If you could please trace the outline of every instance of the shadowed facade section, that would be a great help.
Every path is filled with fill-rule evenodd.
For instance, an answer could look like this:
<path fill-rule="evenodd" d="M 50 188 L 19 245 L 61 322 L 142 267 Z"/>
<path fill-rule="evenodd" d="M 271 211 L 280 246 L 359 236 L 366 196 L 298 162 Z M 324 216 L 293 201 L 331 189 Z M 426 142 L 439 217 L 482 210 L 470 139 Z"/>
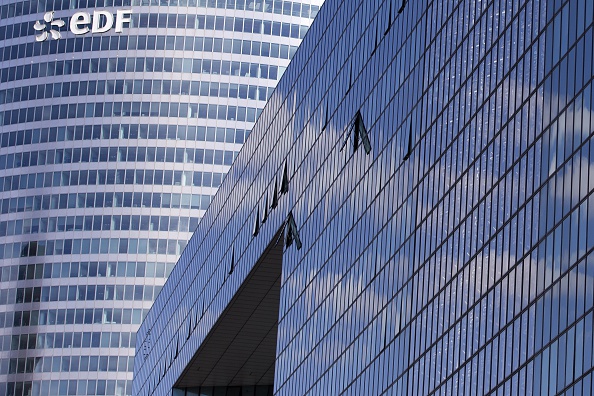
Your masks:
<path fill-rule="evenodd" d="M 208 335 L 176 383 L 176 388 L 192 388 L 202 386 L 214 386 L 219 387 L 257 385 L 272 385 L 274 381 L 274 374 L 278 321 L 283 245 L 283 241 L 279 238 L 282 228 L 273 239 L 236 294 Z"/>

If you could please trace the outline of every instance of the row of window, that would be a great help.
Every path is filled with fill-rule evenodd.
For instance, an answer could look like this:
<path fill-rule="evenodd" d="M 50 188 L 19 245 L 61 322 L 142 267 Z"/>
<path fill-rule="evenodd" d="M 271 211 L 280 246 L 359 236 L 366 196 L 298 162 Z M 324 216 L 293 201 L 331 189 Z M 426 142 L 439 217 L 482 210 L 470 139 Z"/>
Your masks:
<path fill-rule="evenodd" d="M 141 285 L 79 285 L 77 286 L 60 286 L 24 287 L 0 290 L 0 305 L 26 304 L 30 303 L 64 301 L 153 301 L 153 297 L 161 292 L 161 286 Z M 90 310 L 70 310 L 75 324 L 110 323 L 121 323 L 121 314 L 110 309 L 100 310 L 102 309 Z M 71 319 L 67 319 L 67 325 Z M 130 323 L 141 323 L 134 321 Z"/>
<path fill-rule="evenodd" d="M 219 187 L 224 174 L 216 172 L 202 172 L 159 170 L 137 170 L 131 169 L 121 170 L 92 170 L 70 171 L 46 172 L 0 177 L 0 192 L 4 192 L 38 188 L 86 185 L 121 185 L 126 184 L 131 185 L 138 184 L 142 185 L 191 186 Z"/>
<path fill-rule="evenodd" d="M 2 267 L 0 271 L 0 282 L 41 279 L 75 278 L 82 277 L 100 278 L 111 277 L 131 277 L 154 278 L 167 278 L 176 263 L 150 262 L 132 262 L 62 262 L 21 265 L 7 265 Z M 0 313 L 1 319 L 5 313 Z"/>
<path fill-rule="evenodd" d="M 235 143 L 243 144 L 250 131 L 242 129 L 206 127 L 202 126 L 196 126 L 153 124 L 109 124 L 107 125 L 88 125 L 66 126 L 20 130 L 0 134 L 0 147 L 8 147 L 40 143 L 106 139 L 141 139 L 180 140 Z"/>
<path fill-rule="evenodd" d="M 67 372 L 120 372 L 133 371 L 134 358 L 126 356 L 72 356 L 50 357 L 36 357 L 20 358 L 0 359 L 0 375 L 30 373 Z"/>
<path fill-rule="evenodd" d="M 14 396 L 56 396 L 79 395 L 126 396 L 131 395 L 132 391 L 132 381 L 117 380 L 46 380 L 44 381 L 12 382 L 0 383 L 0 394 L 4 394 Z"/>
<path fill-rule="evenodd" d="M 249 18 L 236 17 L 228 16 L 229 17 L 199 14 L 166 14 L 150 13 L 134 14 L 134 12 L 131 16 L 130 28 L 138 27 L 143 28 L 170 28 L 210 30 L 251 33 L 269 35 L 280 37 L 303 39 L 308 29 L 308 26 L 279 22 L 256 20 Z M 15 24 L 0 27 L 0 40 L 22 37 L 27 37 L 31 35 L 31 21 Z"/>
<path fill-rule="evenodd" d="M 1 82 L 18 81 L 26 79 L 95 73 L 122 72 L 168 72 L 223 75 L 232 76 L 248 76 L 277 80 L 284 72 L 285 68 L 277 66 L 256 63 L 203 59 L 193 59 L 149 57 L 129 58 L 102 58 L 57 60 L 3 68 L 1 72 Z M 172 87 L 170 93 L 186 93 L 190 92 L 188 88 L 177 89 Z M 113 92 L 108 86 L 105 93 L 124 93 L 122 89 L 113 88 Z M 165 87 L 162 93 L 169 93 Z M 187 79 L 185 84 L 190 84 Z"/>
<path fill-rule="evenodd" d="M 160 286 L 143 285 L 72 285 L 70 286 L 64 285 L 62 286 L 52 286 L 0 289 L 0 305 L 4 305 L 43 302 L 68 301 L 152 301 L 154 295 L 158 294 L 160 290 Z M 99 318 L 97 323 L 102 323 L 100 318 L 104 315 L 99 312 L 96 316 Z"/>
<path fill-rule="evenodd" d="M 193 218 L 173 216 L 162 216 L 154 215 L 150 216 L 132 215 L 97 215 L 93 216 L 67 216 L 0 221 L 0 237 L 56 232 L 75 231 L 95 231 L 100 230 L 121 231 L 159 231 L 188 232 L 193 231 L 199 222 L 199 218 Z"/>
<path fill-rule="evenodd" d="M 95 163 L 106 162 L 130 162 L 137 163 L 146 162 L 192 164 L 226 165 L 230 166 L 237 155 L 238 151 L 204 149 L 198 148 L 148 147 L 123 146 L 125 147 L 91 147 L 43 150 L 0 155 L 0 170 L 59 164 Z"/>
<path fill-rule="evenodd" d="M 188 242 L 184 240 L 143 239 L 129 238 L 96 238 L 88 239 L 73 239 L 19 242 L 0 244 L 0 259 L 5 259 L 40 256 L 80 254 L 153 254 L 172 255 L 179 256 Z"/>
<path fill-rule="evenodd" d="M 243 0 L 46 0 L 42 1 L 34 0 L 18 0 L 0 7 L 0 18 L 3 19 L 49 11 L 54 11 L 85 8 L 139 6 L 162 5 L 188 7 L 201 7 L 258 11 L 313 19 L 317 14 L 320 6 L 282 0 L 265 0 L 261 1 Z"/>
<path fill-rule="evenodd" d="M 119 309 L 112 310 L 112 308 L 96 309 L 91 308 L 85 309 L 81 308 L 79 309 L 56 309 L 44 310 L 22 311 L 8 312 L 0 314 L 0 328 L 23 327 L 45 325 L 61 325 L 102 323 L 137 324 L 144 316 L 140 309 L 128 310 L 123 311 Z M 70 343 L 65 344 L 64 347 L 80 347 L 80 343 L 75 342 L 74 345 Z M 13 348 L 19 349 L 18 344 L 14 342 L 15 338 L 18 340 L 19 335 L 13 336 Z M 154 297 L 160 292 L 160 287 L 156 287 Z M 21 349 L 32 349 L 22 345 L 27 343 L 21 342 Z M 38 343 L 37 349 L 44 347 L 48 343 L 42 343 L 40 347 Z M 62 347 L 60 343 L 58 348 Z"/>
<path fill-rule="evenodd" d="M 238 39 L 226 39 L 218 38 L 210 39 L 202 37 L 184 36 L 122 36 L 102 36 L 54 40 L 41 44 L 33 42 L 10 45 L 0 49 L 0 53 L 4 61 L 13 60 L 21 60 L 26 58 L 69 53 L 80 53 L 84 51 L 101 50 L 125 51 L 144 50 L 155 50 L 160 51 L 167 50 L 190 51 L 194 53 L 198 51 L 234 54 L 252 55 L 272 58 L 291 59 L 296 51 L 297 46 Z M 212 41 L 212 48 L 209 46 Z"/>
<path fill-rule="evenodd" d="M 28 107 L 0 112 L 0 125 L 7 126 L 30 122 L 98 117 L 134 117 L 145 116 L 170 118 L 177 117 L 183 118 L 243 121 L 253 123 L 263 110 L 255 108 L 248 108 L 241 106 L 233 106 L 210 104 L 167 102 L 99 102 L 97 103 L 75 103 L 55 105 Z"/>
<path fill-rule="evenodd" d="M 97 208 L 106 207 L 121 208 L 144 207 L 150 208 L 199 209 L 206 210 L 210 202 L 211 196 L 207 195 L 193 194 L 152 193 L 138 192 L 91 192 L 89 193 L 82 193 L 24 196 L 17 197 L 0 200 L 0 214 L 46 210 L 85 208 Z"/>
<path fill-rule="evenodd" d="M 63 333 L 56 333 L 22 334 L 0 336 L 0 350 L 4 351 L 34 349 L 63 348 L 96 348 L 100 347 L 105 348 L 134 348 L 136 340 L 135 333 L 121 332 L 104 332 L 100 333 L 96 332 L 67 332 Z M 126 312 L 125 317 L 130 318 L 130 312 Z M 132 315 L 137 317 L 137 312 Z M 75 324 L 73 322 L 68 324 Z"/>
<path fill-rule="evenodd" d="M 68 309 L 32 311 L 19 311 L 15 313 L 14 322 L 0 323 L 1 327 L 18 327 L 44 325 L 121 324 L 140 324 L 147 310 L 140 309 L 102 308 L 81 308 L 79 309 Z M 23 349 L 40 349 L 81 347 L 81 338 L 81 333 L 67 333 L 68 335 L 61 333 L 34 334 L 4 336 L 4 351 Z M 101 346 L 113 347 L 114 345 L 102 341 Z M 115 343 L 117 340 L 119 348 L 119 332 L 118 337 L 111 340 Z M 103 336 L 107 335 L 107 340 L 109 341 L 109 333 L 103 333 Z M 90 347 L 90 345 L 82 345 L 84 347 Z"/>
<path fill-rule="evenodd" d="M 89 81 L 60 82 L 12 88 L 0 91 L 0 104 L 15 103 L 25 101 L 41 99 L 112 94 L 141 94 L 145 95 L 156 94 L 188 95 L 193 96 L 234 98 L 241 99 L 266 100 L 272 93 L 274 89 L 270 87 L 230 83 L 168 80 L 93 80 Z"/>

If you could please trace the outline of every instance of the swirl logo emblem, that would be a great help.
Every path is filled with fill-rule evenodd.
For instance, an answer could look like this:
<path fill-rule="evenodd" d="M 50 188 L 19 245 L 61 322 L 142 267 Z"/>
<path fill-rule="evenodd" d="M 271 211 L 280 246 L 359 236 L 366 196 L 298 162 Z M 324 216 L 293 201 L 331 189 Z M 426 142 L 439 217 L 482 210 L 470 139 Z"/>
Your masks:
<path fill-rule="evenodd" d="M 62 37 L 60 31 L 52 29 L 55 28 L 59 28 L 64 26 L 65 22 L 62 20 L 53 20 L 54 11 L 45 13 L 43 20 L 45 23 L 38 21 L 34 24 L 34 29 L 39 32 L 42 32 L 36 36 L 36 41 L 41 42 L 45 41 L 51 36 L 54 40 L 58 40 Z M 49 32 L 45 30 L 47 26 L 48 23 L 50 26 Z"/>

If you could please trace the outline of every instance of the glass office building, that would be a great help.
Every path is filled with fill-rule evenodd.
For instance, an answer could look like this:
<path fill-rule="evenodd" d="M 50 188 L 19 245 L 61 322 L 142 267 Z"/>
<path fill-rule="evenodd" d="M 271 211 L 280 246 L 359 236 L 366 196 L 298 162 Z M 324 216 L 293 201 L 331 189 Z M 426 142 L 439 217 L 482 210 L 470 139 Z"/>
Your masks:
<path fill-rule="evenodd" d="M 317 12 L 321 1 L 243 0 L 8 0 L 0 2 L 0 395 L 130 395 L 137 328 L 156 297 L 267 100 Z"/>
<path fill-rule="evenodd" d="M 417 0 L 327 0 L 313 24 L 138 333 L 133 390 L 137 395 L 366 395 L 525 394 L 591 395 L 594 384 L 594 217 L 593 2 L 588 0 Z"/>

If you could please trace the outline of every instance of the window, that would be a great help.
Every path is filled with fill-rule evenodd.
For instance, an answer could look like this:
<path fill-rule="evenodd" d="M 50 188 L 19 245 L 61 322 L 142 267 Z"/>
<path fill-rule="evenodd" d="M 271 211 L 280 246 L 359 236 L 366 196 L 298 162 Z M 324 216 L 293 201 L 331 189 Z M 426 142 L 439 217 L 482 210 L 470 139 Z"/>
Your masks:
<path fill-rule="evenodd" d="M 275 178 L 275 183 L 272 198 L 271 209 L 275 209 L 278 205 L 278 184 Z"/>
<path fill-rule="evenodd" d="M 285 162 L 281 184 L 281 194 L 285 194 L 288 193 L 289 187 L 289 183 L 288 172 L 287 163 Z"/>
<path fill-rule="evenodd" d="M 285 246 L 288 248 L 295 242 L 298 250 L 301 250 L 302 244 L 296 224 L 292 212 L 290 212 L 287 218 L 286 223 L 286 231 Z"/>
<path fill-rule="evenodd" d="M 228 274 L 229 275 L 231 275 L 233 273 L 235 264 L 235 260 L 234 247 L 232 247 L 231 261 L 230 268 Z"/>
<path fill-rule="evenodd" d="M 371 145 L 366 127 L 365 127 L 363 119 L 359 110 L 357 112 L 348 130 L 347 137 L 340 151 L 342 151 L 348 142 L 348 141 L 352 133 L 353 145 L 353 150 L 356 152 L 362 142 L 366 154 L 368 154 L 371 152 Z"/>
<path fill-rule="evenodd" d="M 258 207 L 257 212 L 255 218 L 254 226 L 253 231 L 253 235 L 254 237 L 258 235 L 259 234 L 260 226 L 260 214 L 259 209 Z"/>
<path fill-rule="evenodd" d="M 262 223 L 264 223 L 267 221 L 268 217 L 268 206 L 269 206 L 268 202 L 268 197 L 267 194 L 265 198 L 264 209 L 264 215 L 263 213 Z"/>
<path fill-rule="evenodd" d="M 329 110 L 328 99 L 326 102 L 324 118 L 324 123 L 322 127 L 322 131 L 325 130 L 328 125 L 330 117 Z"/>
<path fill-rule="evenodd" d="M 409 159 L 412 153 L 413 147 L 413 128 L 412 121 L 411 121 L 408 139 L 408 143 L 407 148 L 405 154 L 403 158 L 403 161 L 405 161 Z"/>

